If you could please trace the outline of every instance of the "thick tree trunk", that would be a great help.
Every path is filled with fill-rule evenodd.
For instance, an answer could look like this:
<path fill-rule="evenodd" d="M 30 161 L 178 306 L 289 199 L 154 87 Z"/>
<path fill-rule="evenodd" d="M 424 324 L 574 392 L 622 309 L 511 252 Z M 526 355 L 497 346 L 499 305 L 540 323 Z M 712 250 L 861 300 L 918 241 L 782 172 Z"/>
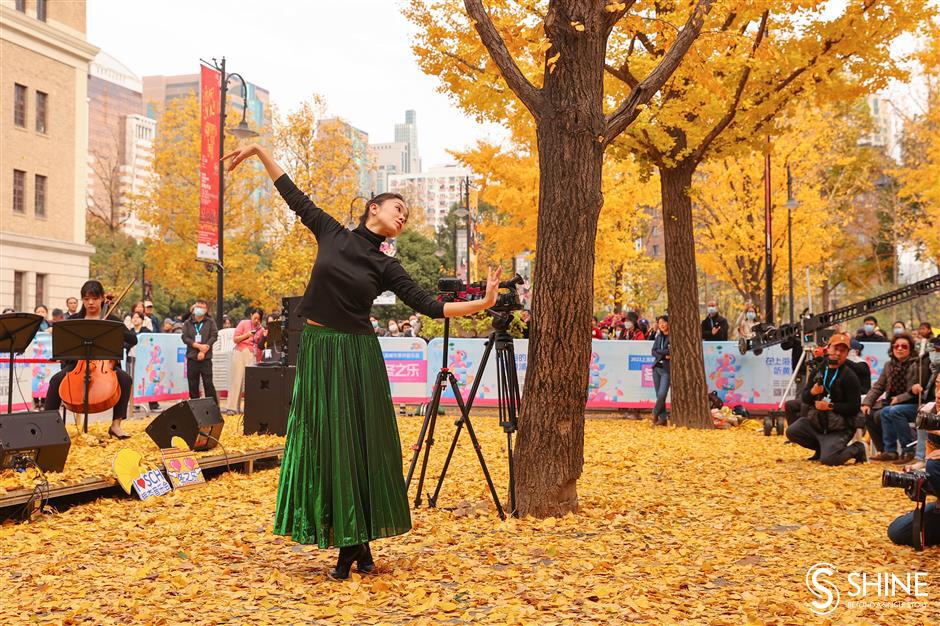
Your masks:
<path fill-rule="evenodd" d="M 692 163 L 681 163 L 677 168 L 660 168 L 663 215 L 670 334 L 671 370 L 671 421 L 680 426 L 703 428 L 711 425 L 708 403 L 700 322 L 698 311 L 696 262 L 690 198 L 688 192 L 695 167 Z"/>
<path fill-rule="evenodd" d="M 529 357 L 515 453 L 518 514 L 542 517 L 563 515 L 578 509 L 576 482 L 582 472 L 584 452 L 584 412 L 587 396 L 593 305 L 593 276 L 596 229 L 602 203 L 601 184 L 604 146 L 598 139 L 606 129 L 602 104 L 605 43 L 604 29 L 599 24 L 589 24 L 583 33 L 570 28 L 570 19 L 550 9 L 545 30 L 561 54 L 554 70 L 545 72 L 544 103 L 537 129 L 540 176 L 536 263 L 539 279 L 533 283 L 533 315 L 536 322 L 530 334 Z M 603 20 L 603 14 L 588 3 L 577 13 L 591 20 Z"/>

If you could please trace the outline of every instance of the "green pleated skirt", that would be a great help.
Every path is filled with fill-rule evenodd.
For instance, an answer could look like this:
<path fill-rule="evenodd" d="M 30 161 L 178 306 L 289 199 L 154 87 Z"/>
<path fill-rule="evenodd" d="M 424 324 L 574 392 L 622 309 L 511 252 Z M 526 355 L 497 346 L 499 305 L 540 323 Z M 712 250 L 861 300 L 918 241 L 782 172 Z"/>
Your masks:
<path fill-rule="evenodd" d="M 320 548 L 349 546 L 405 533 L 412 527 L 402 469 L 401 445 L 385 366 L 377 336 L 347 333 L 307 324 L 303 332 L 299 350 L 295 383 L 278 486 L 274 532 L 304 544 L 317 544 Z"/>

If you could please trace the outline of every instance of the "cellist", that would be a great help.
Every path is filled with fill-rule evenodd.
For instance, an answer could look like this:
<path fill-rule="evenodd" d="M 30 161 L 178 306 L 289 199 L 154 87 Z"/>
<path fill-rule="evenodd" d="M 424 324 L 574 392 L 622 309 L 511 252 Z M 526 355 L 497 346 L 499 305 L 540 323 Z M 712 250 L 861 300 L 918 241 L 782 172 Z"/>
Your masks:
<path fill-rule="evenodd" d="M 121 322 L 123 321 L 114 315 L 106 316 L 105 290 L 98 280 L 89 280 L 82 285 L 80 292 L 83 307 L 69 319 L 105 319 Z M 123 430 L 121 425 L 126 416 L 132 388 L 132 378 L 118 365 L 115 371 L 120 389 L 120 398 L 113 408 L 113 419 L 108 431 L 109 436 L 125 440 L 130 437 Z M 78 361 L 64 361 L 61 370 L 51 377 L 45 402 L 45 410 L 58 410 L 62 403 L 60 395 L 60 386 L 67 373 L 77 366 Z M 123 338 L 125 352 L 130 348 L 137 344 L 137 336 L 132 330 L 125 328 Z"/>

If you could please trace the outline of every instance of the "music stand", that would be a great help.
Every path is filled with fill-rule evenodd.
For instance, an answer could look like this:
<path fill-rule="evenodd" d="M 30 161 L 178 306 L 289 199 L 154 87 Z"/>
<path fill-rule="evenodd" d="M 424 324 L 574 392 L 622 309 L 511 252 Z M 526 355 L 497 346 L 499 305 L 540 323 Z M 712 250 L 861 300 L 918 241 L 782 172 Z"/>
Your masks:
<path fill-rule="evenodd" d="M 12 390 L 13 386 L 15 354 L 23 354 L 35 337 L 44 318 L 40 315 L 25 313 L 8 313 L 0 316 L 0 352 L 8 352 L 9 358 L 8 414 L 12 413 Z"/>
<path fill-rule="evenodd" d="M 124 356 L 124 332 L 126 328 L 123 323 L 110 320 L 74 319 L 57 322 L 54 327 L 53 340 L 53 359 L 69 361 L 114 360 L 121 361 Z M 84 419 L 83 432 L 88 432 L 88 397 L 90 382 L 90 369 L 86 364 L 84 386 Z"/>

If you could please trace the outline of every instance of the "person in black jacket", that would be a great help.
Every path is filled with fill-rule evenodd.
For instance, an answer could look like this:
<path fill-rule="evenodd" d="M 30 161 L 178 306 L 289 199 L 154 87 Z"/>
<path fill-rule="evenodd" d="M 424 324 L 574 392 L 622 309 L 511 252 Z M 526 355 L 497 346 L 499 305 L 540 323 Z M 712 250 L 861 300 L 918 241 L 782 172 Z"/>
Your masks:
<path fill-rule="evenodd" d="M 189 391 L 189 398 L 194 399 L 200 397 L 199 387 L 200 377 L 207 397 L 212 397 L 218 405 L 218 398 L 213 382 L 212 358 L 213 354 L 212 349 L 219 333 L 213 318 L 207 314 L 208 306 L 205 300 L 199 299 L 194 302 L 191 315 L 183 322 L 182 341 L 187 347 L 186 353 L 187 379 Z"/>
<path fill-rule="evenodd" d="M 96 280 L 89 280 L 81 287 L 82 307 L 71 319 L 106 319 L 123 323 L 121 319 L 113 315 L 105 317 L 105 293 L 102 284 Z M 121 424 L 127 416 L 127 410 L 132 388 L 132 378 L 118 366 L 115 371 L 120 388 L 120 397 L 113 409 L 112 423 L 108 431 L 109 436 L 127 440 L 130 436 L 124 433 Z M 62 403 L 59 390 L 62 379 L 77 366 L 78 361 L 67 361 L 62 364 L 62 369 L 50 378 L 45 404 L 45 410 L 58 410 Z M 138 342 L 135 332 L 125 327 L 123 334 L 124 349 L 125 353 Z"/>
<path fill-rule="evenodd" d="M 657 322 L 659 330 L 654 339 L 651 353 L 654 358 L 654 363 L 652 367 L 652 372 L 654 387 L 656 394 L 656 402 L 653 409 L 654 425 L 666 425 L 668 418 L 666 407 L 666 400 L 670 385 L 670 366 L 671 356 L 670 352 L 669 325 L 668 315 L 664 315 L 657 318 Z"/>
<path fill-rule="evenodd" d="M 701 324 L 702 330 L 702 337 L 704 341 L 727 341 L 729 329 L 728 320 L 719 314 L 717 301 L 711 300 L 707 302 L 707 312 L 708 314 Z"/>
<path fill-rule="evenodd" d="M 804 390 L 802 396 L 803 404 L 811 405 L 805 417 L 801 417 L 788 427 L 786 435 L 789 440 L 816 452 L 809 460 L 817 460 L 826 465 L 840 465 L 852 457 L 859 463 L 867 462 L 867 454 L 864 444 L 859 441 L 852 441 L 853 435 L 860 426 L 861 389 L 858 379 L 853 369 L 846 362 L 850 349 L 850 337 L 844 333 L 837 333 L 830 339 L 826 364 Z"/>

